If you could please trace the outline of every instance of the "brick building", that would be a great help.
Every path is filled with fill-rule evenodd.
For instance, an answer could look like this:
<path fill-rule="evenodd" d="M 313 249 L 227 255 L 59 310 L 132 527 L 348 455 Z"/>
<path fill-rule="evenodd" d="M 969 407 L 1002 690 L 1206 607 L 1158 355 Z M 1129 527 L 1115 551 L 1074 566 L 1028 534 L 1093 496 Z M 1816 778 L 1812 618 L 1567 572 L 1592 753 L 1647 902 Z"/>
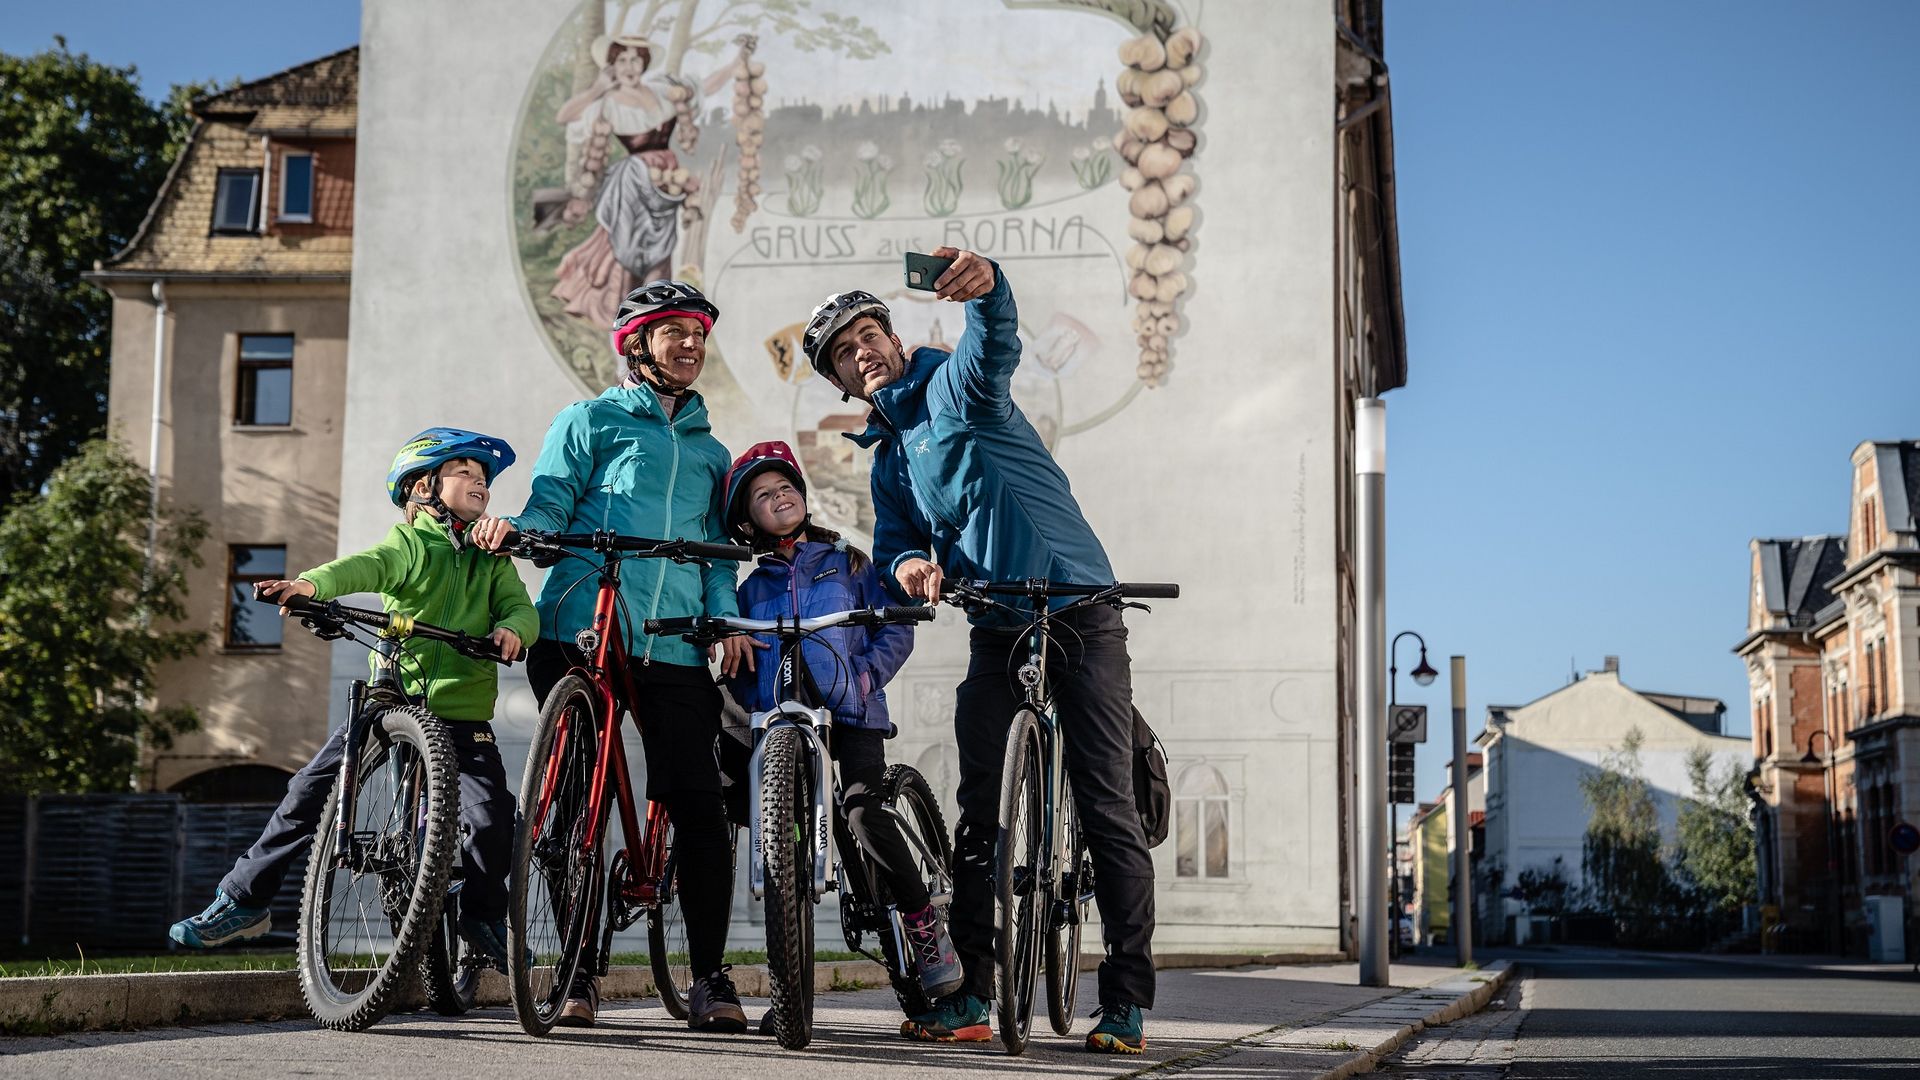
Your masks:
<path fill-rule="evenodd" d="M 1920 511 L 1920 441 L 1864 442 L 1853 451 L 1848 530 L 1843 534 L 1751 542 L 1748 633 L 1734 649 L 1747 665 L 1753 714 L 1754 791 L 1761 901 L 1778 931 L 1773 944 L 1899 959 L 1912 915 L 1915 861 L 1895 851 L 1890 833 L 1920 807 Z"/>
<path fill-rule="evenodd" d="M 349 49 L 195 102 L 192 135 L 129 246 L 88 275 L 114 298 L 109 423 L 143 465 L 152 467 L 169 502 L 198 509 L 211 525 L 202 567 L 188 576 L 192 621 L 210 631 L 210 646 L 192 659 L 163 667 L 157 691 L 161 704 L 185 702 L 200 710 L 202 727 L 146 761 L 146 786 L 204 797 L 279 797 L 286 775 L 309 757 L 327 731 L 328 659 L 325 643 L 286 630 L 272 609 L 248 601 L 251 580 L 283 576 L 334 557 L 336 546 L 353 222 L 358 51 Z"/>

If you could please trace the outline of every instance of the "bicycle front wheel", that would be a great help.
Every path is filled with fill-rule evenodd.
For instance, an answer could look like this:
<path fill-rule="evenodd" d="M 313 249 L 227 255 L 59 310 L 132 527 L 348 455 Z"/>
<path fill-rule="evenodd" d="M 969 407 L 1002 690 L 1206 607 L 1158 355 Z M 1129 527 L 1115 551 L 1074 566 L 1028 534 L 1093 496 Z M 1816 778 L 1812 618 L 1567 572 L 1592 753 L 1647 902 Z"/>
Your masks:
<path fill-rule="evenodd" d="M 780 725 L 767 733 L 762 756 L 760 842 L 765 864 L 765 914 L 773 1034 L 783 1047 L 796 1050 L 810 1043 L 813 1006 L 813 766 L 798 728 Z"/>
<path fill-rule="evenodd" d="M 299 970 L 302 993 L 317 1022 L 333 1030 L 363 1030 L 383 1017 L 416 965 L 440 912 L 457 842 L 459 801 L 457 760 L 439 719 L 416 707 L 387 708 L 372 719 L 352 767 L 356 786 L 343 850 L 337 827 L 342 793 L 338 783 L 329 797 L 308 863 L 299 924 Z"/>
<path fill-rule="evenodd" d="M 1045 760 L 1039 720 L 1031 710 L 1022 710 L 1012 722 L 1003 764 L 995 874 L 996 902 L 996 968 L 1000 1037 L 1008 1053 L 1021 1054 L 1029 1041 L 1042 933 L 1045 928 L 1049 903 L 1045 880 L 1048 849 L 1045 819 Z"/>
<path fill-rule="evenodd" d="M 550 691 L 525 767 L 509 889 L 509 971 L 515 1012 L 524 1030 L 539 1037 L 548 1033 L 556 1022 L 595 929 L 604 879 L 598 851 L 583 851 L 589 819 L 591 789 L 597 754 L 596 697 L 588 681 L 570 674 Z"/>
<path fill-rule="evenodd" d="M 1085 849 L 1078 810 L 1074 803 L 1070 778 L 1061 777 L 1060 816 L 1056 827 L 1064 843 L 1066 858 L 1058 894 L 1051 897 L 1046 936 L 1045 971 L 1049 1020 L 1056 1035 L 1070 1035 L 1074 1025 L 1081 936 L 1092 885 L 1091 861 Z"/>

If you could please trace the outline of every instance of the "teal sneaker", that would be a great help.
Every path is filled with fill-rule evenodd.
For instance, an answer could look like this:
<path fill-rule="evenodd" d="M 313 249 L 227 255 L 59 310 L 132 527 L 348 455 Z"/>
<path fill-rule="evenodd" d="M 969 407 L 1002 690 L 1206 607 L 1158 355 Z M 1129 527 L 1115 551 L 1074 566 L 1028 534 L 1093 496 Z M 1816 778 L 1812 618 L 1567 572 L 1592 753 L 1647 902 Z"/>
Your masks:
<path fill-rule="evenodd" d="M 957 992 L 938 999 L 931 1010 L 903 1021 L 901 1031 L 903 1037 L 914 1040 L 941 1042 L 987 1041 L 993 1035 L 988 1021 L 989 1005 L 986 998 Z"/>
<path fill-rule="evenodd" d="M 270 930 L 270 914 L 267 908 L 242 907 L 222 891 L 217 893 L 215 901 L 199 914 L 172 924 L 169 933 L 171 940 L 188 948 L 203 949 L 217 947 L 238 940 L 260 937 Z"/>
<path fill-rule="evenodd" d="M 1101 1017 L 1100 1021 L 1087 1037 L 1086 1048 L 1093 1052 L 1115 1054 L 1141 1054 L 1145 1047 L 1143 1011 L 1135 1005 L 1115 1003 L 1104 1005 L 1090 1015 Z"/>

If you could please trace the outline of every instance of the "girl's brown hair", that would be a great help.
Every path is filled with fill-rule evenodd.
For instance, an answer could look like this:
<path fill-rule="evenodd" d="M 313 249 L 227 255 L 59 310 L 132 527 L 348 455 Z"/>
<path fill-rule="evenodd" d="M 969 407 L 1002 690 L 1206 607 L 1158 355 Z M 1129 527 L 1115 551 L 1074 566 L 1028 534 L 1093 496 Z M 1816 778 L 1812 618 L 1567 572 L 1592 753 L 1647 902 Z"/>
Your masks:
<path fill-rule="evenodd" d="M 864 571 L 871 563 L 870 557 L 861 549 L 850 543 L 846 543 L 839 532 L 814 523 L 808 523 L 805 528 L 805 539 L 812 542 L 839 545 L 848 556 L 850 571 L 856 575 Z M 751 547 L 755 552 L 764 554 L 776 550 L 777 542 L 755 527 Z"/>

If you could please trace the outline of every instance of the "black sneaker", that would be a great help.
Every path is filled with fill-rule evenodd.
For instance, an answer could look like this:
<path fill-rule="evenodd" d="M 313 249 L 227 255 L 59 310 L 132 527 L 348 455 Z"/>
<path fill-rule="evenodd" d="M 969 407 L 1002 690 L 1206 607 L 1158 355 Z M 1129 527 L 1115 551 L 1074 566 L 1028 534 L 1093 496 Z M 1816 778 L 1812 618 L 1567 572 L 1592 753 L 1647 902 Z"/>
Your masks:
<path fill-rule="evenodd" d="M 723 965 L 719 970 L 694 980 L 689 994 L 688 1005 L 688 1025 L 690 1029 L 720 1033 L 745 1033 L 747 1029 L 746 1017 L 736 990 L 729 975 L 730 965 Z"/>
<path fill-rule="evenodd" d="M 555 1021 L 558 1026 L 577 1027 L 591 1027 L 595 1024 L 599 1002 L 598 979 L 591 976 L 580 974 L 575 976 L 563 1005 Z"/>

